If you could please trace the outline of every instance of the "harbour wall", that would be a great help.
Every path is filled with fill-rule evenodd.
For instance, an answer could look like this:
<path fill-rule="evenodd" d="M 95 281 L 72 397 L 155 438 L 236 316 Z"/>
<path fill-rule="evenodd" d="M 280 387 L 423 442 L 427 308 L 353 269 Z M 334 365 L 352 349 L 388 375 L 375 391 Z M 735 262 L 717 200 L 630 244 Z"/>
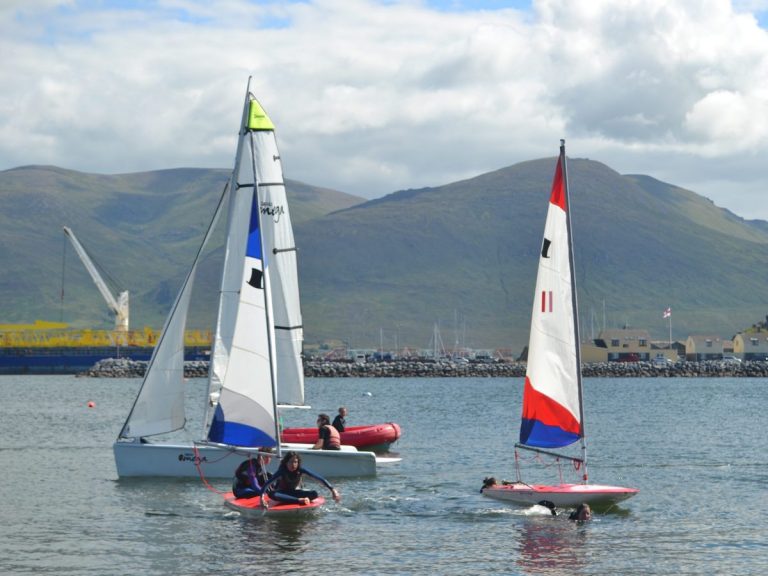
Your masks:
<path fill-rule="evenodd" d="M 527 364 L 519 362 L 464 363 L 406 360 L 362 363 L 314 360 L 307 360 L 304 364 L 305 377 L 380 377 L 385 378 L 408 377 L 524 377 Z M 742 362 L 703 361 L 699 362 L 679 362 L 674 364 L 658 365 L 651 362 L 616 362 L 583 364 L 582 371 L 583 377 L 667 377 L 671 378 L 688 377 L 768 377 L 768 362 L 762 361 Z M 143 377 L 148 363 L 123 358 L 101 360 L 92 367 L 78 375 L 90 377 L 113 377 L 124 378 Z M 208 361 L 187 361 L 185 365 L 185 376 L 189 378 L 208 377 Z"/>

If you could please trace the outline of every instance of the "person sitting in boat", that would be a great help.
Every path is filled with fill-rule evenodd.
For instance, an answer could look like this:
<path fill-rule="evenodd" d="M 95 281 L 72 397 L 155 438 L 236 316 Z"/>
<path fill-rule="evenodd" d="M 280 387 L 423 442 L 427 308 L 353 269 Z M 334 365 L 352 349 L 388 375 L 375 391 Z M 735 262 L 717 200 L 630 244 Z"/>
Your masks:
<path fill-rule="evenodd" d="M 329 415 L 320 413 L 317 420 L 319 438 L 317 442 L 313 445 L 313 449 L 334 450 L 340 450 L 341 446 L 340 435 L 338 430 L 332 426 Z"/>
<path fill-rule="evenodd" d="M 331 492 L 333 499 L 338 502 L 340 498 L 339 492 L 324 478 L 301 466 L 301 459 L 299 454 L 293 451 L 289 451 L 283 457 L 279 467 L 265 487 L 267 493 L 271 499 L 282 502 L 306 505 L 318 497 L 317 491 L 304 489 L 302 479 L 305 474 L 324 484 Z"/>
<path fill-rule="evenodd" d="M 236 498 L 253 498 L 262 494 L 266 485 L 272 476 L 265 469 L 271 459 L 268 454 L 260 454 L 255 458 L 250 458 L 242 462 L 238 467 L 235 472 L 232 491 Z"/>
<path fill-rule="evenodd" d="M 586 503 L 582 503 L 569 515 L 569 519 L 582 523 L 591 520 L 592 514 L 590 506 Z"/>
<path fill-rule="evenodd" d="M 347 411 L 346 407 L 343 406 L 338 409 L 338 413 L 332 422 L 332 426 L 340 433 L 344 432 L 345 430 L 346 419 Z"/>

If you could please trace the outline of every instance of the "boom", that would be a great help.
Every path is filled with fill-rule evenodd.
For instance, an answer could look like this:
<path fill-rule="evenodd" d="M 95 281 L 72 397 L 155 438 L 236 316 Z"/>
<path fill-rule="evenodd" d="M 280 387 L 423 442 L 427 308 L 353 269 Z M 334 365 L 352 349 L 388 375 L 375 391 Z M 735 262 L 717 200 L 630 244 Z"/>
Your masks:
<path fill-rule="evenodd" d="M 63 230 L 65 234 L 70 240 L 76 252 L 86 268 L 110 309 L 115 315 L 115 331 L 125 333 L 129 331 L 129 295 L 128 291 L 123 291 L 119 293 L 117 299 L 113 296 L 91 259 L 70 228 L 64 226 Z"/>

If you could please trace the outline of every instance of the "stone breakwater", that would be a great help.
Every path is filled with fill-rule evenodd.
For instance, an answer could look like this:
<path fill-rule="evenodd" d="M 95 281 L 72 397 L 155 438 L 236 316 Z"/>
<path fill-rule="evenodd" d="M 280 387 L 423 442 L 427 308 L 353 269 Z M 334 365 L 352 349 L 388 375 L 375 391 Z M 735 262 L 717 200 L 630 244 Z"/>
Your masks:
<path fill-rule="evenodd" d="M 391 378 L 404 377 L 524 377 L 526 365 L 520 362 L 484 363 L 427 362 L 414 360 L 360 363 L 348 362 L 333 362 L 317 360 L 305 360 L 304 371 L 306 377 L 387 377 Z M 583 364 L 582 375 L 589 377 L 768 377 L 768 361 L 738 363 L 718 361 L 682 362 L 659 366 L 649 362 L 616 363 L 618 362 Z M 143 377 L 146 370 L 147 362 L 124 359 L 107 359 L 99 362 L 80 376 L 124 378 Z M 190 378 L 208 377 L 208 361 L 185 362 L 185 377 Z"/>
<path fill-rule="evenodd" d="M 136 361 L 124 358 L 117 359 L 106 359 L 99 361 L 92 367 L 84 373 L 79 374 L 79 376 L 108 378 L 139 378 L 144 376 L 148 362 L 144 361 Z M 187 378 L 199 378 L 208 376 L 209 365 L 209 361 L 187 361 L 184 367 L 184 376 Z"/>

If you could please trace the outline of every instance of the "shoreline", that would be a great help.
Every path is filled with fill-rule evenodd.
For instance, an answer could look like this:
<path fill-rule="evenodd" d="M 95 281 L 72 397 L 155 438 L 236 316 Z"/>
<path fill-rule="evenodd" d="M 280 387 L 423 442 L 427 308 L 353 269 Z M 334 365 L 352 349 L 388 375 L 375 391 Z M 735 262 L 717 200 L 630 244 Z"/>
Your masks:
<path fill-rule="evenodd" d="M 313 360 L 304 360 L 304 373 L 306 378 L 347 378 L 366 377 L 370 378 L 431 377 L 525 377 L 526 363 L 520 362 L 458 363 L 447 361 L 429 361 L 407 360 L 362 363 Z M 590 363 L 582 365 L 582 377 L 630 377 L 634 378 L 655 377 L 679 378 L 684 377 L 768 377 L 768 361 L 728 362 L 717 360 L 695 362 L 682 362 L 658 366 L 651 362 L 624 362 Z M 107 378 L 139 378 L 144 376 L 147 362 L 124 359 L 103 359 L 87 371 L 77 374 L 82 377 Z M 203 378 L 208 376 L 208 361 L 187 361 L 185 365 L 185 378 Z"/>

